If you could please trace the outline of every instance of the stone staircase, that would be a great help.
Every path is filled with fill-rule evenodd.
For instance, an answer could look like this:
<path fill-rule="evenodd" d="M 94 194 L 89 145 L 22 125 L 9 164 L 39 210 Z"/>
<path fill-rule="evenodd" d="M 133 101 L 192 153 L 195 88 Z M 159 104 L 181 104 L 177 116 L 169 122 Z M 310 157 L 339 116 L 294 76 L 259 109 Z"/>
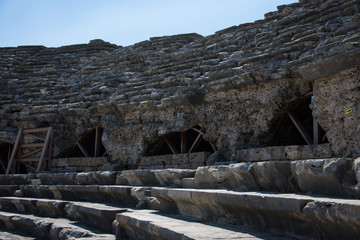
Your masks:
<path fill-rule="evenodd" d="M 201 167 L 195 170 L 183 169 L 104 171 L 90 172 L 44 173 L 21 175 L 0 175 L 0 239 L 196 239 L 358 239 L 360 231 L 360 205 L 358 183 L 339 176 L 340 169 L 356 179 L 360 176 L 358 169 L 359 159 L 315 159 L 313 160 L 291 161 L 288 166 L 290 170 L 290 176 L 280 175 L 284 167 L 279 167 L 279 161 L 258 162 L 254 163 L 248 162 L 224 165 Z M 312 188 L 296 175 L 301 173 L 305 166 L 313 166 L 312 174 L 317 176 Z M 271 170 L 279 177 L 272 180 L 277 189 L 271 186 Z M 315 180 L 308 168 L 306 178 L 310 182 Z M 290 187 L 282 187 L 284 178 L 288 178 Z M 270 171 L 255 171 L 260 166 Z M 328 187 L 321 182 L 329 182 Z M 327 169 L 331 165 L 332 173 Z M 267 177 L 269 183 L 265 184 Z"/>

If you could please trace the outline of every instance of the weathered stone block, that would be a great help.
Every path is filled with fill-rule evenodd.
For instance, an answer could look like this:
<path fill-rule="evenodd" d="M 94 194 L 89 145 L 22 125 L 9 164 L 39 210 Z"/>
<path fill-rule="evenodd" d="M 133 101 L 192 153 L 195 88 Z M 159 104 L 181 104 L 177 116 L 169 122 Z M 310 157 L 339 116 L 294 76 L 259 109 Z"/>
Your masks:
<path fill-rule="evenodd" d="M 140 186 L 155 186 L 159 185 L 159 183 L 155 176 L 155 175 L 154 171 L 150 170 L 125 170 L 121 172 L 120 177 L 118 174 L 117 178 L 125 178 L 127 181 L 129 185 Z M 119 183 L 120 180 L 115 181 Z"/>
<path fill-rule="evenodd" d="M 40 173 L 38 174 L 38 178 L 40 179 L 42 184 L 46 185 L 59 184 L 76 184 L 76 183 L 75 179 L 77 174 L 73 172 L 69 172 L 71 173 Z"/>
<path fill-rule="evenodd" d="M 228 166 L 220 165 L 216 165 L 218 166 L 200 167 L 198 168 L 195 174 L 194 180 L 198 188 L 224 188 L 228 187 L 228 183 L 226 182 L 229 176 L 229 170 Z"/>
<path fill-rule="evenodd" d="M 251 191 L 258 190 L 258 187 L 259 188 L 254 176 L 254 164 L 252 163 L 239 163 L 237 164 L 233 164 L 229 165 L 229 176 L 227 181 L 232 189 L 234 189 L 244 191 Z"/>
<path fill-rule="evenodd" d="M 319 159 L 299 161 L 295 161 L 291 163 L 291 171 L 296 180 L 300 189 L 304 192 L 319 194 L 339 195 L 337 196 L 344 195 L 343 189 L 343 185 L 345 178 L 349 175 L 353 163 L 353 159 L 341 158 L 334 158 L 330 159 Z"/>
<path fill-rule="evenodd" d="M 268 191 L 288 192 L 294 189 L 290 181 L 292 176 L 291 177 L 291 173 L 290 162 L 286 161 L 273 161 L 269 162 L 260 162 L 254 163 L 255 176 L 261 189 Z"/>
<path fill-rule="evenodd" d="M 185 170 L 179 169 L 165 169 L 163 170 L 154 170 L 155 176 L 158 181 L 160 184 L 160 186 L 180 186 L 181 184 L 181 179 L 186 178 L 193 178 L 195 175 L 196 170 L 191 170 L 183 169 Z"/>

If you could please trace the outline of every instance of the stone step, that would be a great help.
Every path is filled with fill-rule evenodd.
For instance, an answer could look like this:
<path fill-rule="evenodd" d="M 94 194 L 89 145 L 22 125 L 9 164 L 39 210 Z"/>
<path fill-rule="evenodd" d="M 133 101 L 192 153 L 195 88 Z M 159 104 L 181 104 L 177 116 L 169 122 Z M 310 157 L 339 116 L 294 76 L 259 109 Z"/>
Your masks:
<path fill-rule="evenodd" d="M 78 221 L 87 226 L 90 226 L 105 232 L 112 233 L 112 223 L 115 219 L 115 214 L 127 211 L 127 208 L 106 204 L 83 202 L 78 202 L 50 199 L 34 198 L 12 197 L 0 197 L 0 206 L 3 211 L 8 211 L 26 213 L 30 213 L 41 216 L 50 217 L 56 217 L 65 218 Z"/>
<path fill-rule="evenodd" d="M 30 237 L 25 235 L 21 233 L 15 232 L 7 232 L 0 229 L 0 239 L 5 240 L 36 240 L 36 238 L 34 237 Z"/>
<path fill-rule="evenodd" d="M 14 195 L 16 191 L 20 190 L 20 186 L 16 185 L 0 185 L 0 196 L 12 196 Z"/>
<path fill-rule="evenodd" d="M 61 239 L 95 239 L 114 240 L 116 236 L 109 234 L 104 234 L 94 230 L 87 228 L 83 227 L 75 221 L 71 221 L 67 219 L 59 218 L 51 218 L 39 217 L 29 214 L 24 214 L 5 212 L 0 211 L 0 219 L 1 227 L 6 230 L 23 232 L 27 234 L 32 235 L 37 238 L 54 240 Z"/>
<path fill-rule="evenodd" d="M 67 196 L 73 191 L 91 191 L 92 187 L 96 192 L 100 186 L 102 190 L 112 185 L 119 191 L 124 187 L 124 193 L 131 190 L 132 186 L 153 186 L 210 189 L 222 188 L 231 190 L 250 191 L 267 191 L 289 193 L 299 192 L 360 199 L 360 184 L 359 171 L 360 159 L 342 158 L 333 158 L 298 160 L 298 156 L 310 157 L 310 155 L 304 155 L 297 146 L 287 146 L 283 152 L 280 147 L 276 147 L 241 150 L 238 155 L 247 162 L 243 162 L 223 165 L 204 166 L 196 169 L 143 169 L 116 171 L 108 171 L 52 173 L 0 175 L 0 196 L 12 196 L 15 191 L 20 189 L 19 185 L 24 185 L 21 190 L 33 192 L 40 191 L 45 194 L 37 197 L 53 196 L 52 190 L 62 192 Z M 316 155 L 326 152 L 328 148 L 320 145 L 316 148 L 307 149 Z M 257 157 L 261 155 L 267 155 L 269 159 L 273 158 L 273 160 L 265 161 Z M 58 190 L 47 185 L 77 185 L 72 187 L 57 186 Z M 150 164 L 152 158 L 144 158 L 144 165 Z M 284 153 L 289 157 L 285 160 L 280 160 Z M 168 162 L 172 159 L 162 158 L 163 162 Z M 47 186 L 34 186 L 42 184 Z M 27 189 L 25 185 L 31 185 Z M 48 191 L 49 195 L 43 192 Z"/>
<path fill-rule="evenodd" d="M 116 226 L 116 236 L 120 238 L 141 239 L 161 239 L 165 240 L 202 239 L 224 239 L 261 239 L 284 240 L 289 238 L 269 233 L 262 232 L 257 230 L 251 230 L 246 228 L 242 228 L 229 225 L 223 225 L 201 222 L 194 219 L 183 217 L 184 216 L 164 214 L 157 211 L 149 210 L 138 210 L 122 213 L 116 215 L 116 221 L 114 225 Z"/>
<path fill-rule="evenodd" d="M 64 200 L 75 201 L 81 201 L 103 203 L 109 203 L 129 207 L 134 207 L 142 201 L 146 194 L 150 195 L 148 187 L 121 186 L 117 185 L 24 185 L 20 187 L 20 194 L 25 197 L 34 198 L 44 198 Z M 138 195 L 140 191 L 142 194 Z"/>
<path fill-rule="evenodd" d="M 248 226 L 276 233 L 282 233 L 293 237 L 305 239 L 357 239 L 360 233 L 360 201 L 352 199 L 331 198 L 308 195 L 272 193 L 248 192 L 242 192 L 216 189 L 216 190 L 185 189 L 152 187 L 151 192 L 151 196 L 156 198 L 159 202 L 158 207 L 161 212 L 175 213 L 196 218 L 205 221 L 217 221 L 220 219 L 226 219 L 226 222 L 243 226 Z"/>

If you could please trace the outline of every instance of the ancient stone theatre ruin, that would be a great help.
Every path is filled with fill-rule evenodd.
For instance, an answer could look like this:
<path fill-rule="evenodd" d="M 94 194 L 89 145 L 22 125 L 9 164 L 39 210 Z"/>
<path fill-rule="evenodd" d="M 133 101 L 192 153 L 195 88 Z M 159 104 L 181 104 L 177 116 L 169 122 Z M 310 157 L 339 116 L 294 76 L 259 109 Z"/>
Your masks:
<path fill-rule="evenodd" d="M 223 29 L 210 36 L 191 34 L 157 37 L 126 47 L 119 46 L 100 40 L 93 40 L 86 44 L 49 48 L 41 46 L 0 47 L 0 230 L 0 237 L 18 237 L 56 239 L 86 238 L 101 239 L 239 239 L 243 238 L 278 239 L 358 239 L 360 226 L 360 0 L 302 0 L 292 4 L 279 6 L 277 11 L 265 14 L 264 19 Z"/>

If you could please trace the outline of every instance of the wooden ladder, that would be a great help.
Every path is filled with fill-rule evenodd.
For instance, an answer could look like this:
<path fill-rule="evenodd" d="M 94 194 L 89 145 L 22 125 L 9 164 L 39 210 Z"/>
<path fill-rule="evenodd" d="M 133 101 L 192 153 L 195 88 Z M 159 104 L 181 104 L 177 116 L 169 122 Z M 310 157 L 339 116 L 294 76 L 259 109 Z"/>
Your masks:
<path fill-rule="evenodd" d="M 42 169 L 46 169 L 48 166 L 51 159 L 51 155 L 53 136 L 53 127 L 43 127 L 45 128 L 27 129 L 20 129 L 17 136 L 6 171 L 6 175 L 10 173 L 19 173 L 19 165 L 20 163 L 37 172 L 38 172 Z M 36 168 L 29 163 L 36 162 L 37 164 Z"/>

